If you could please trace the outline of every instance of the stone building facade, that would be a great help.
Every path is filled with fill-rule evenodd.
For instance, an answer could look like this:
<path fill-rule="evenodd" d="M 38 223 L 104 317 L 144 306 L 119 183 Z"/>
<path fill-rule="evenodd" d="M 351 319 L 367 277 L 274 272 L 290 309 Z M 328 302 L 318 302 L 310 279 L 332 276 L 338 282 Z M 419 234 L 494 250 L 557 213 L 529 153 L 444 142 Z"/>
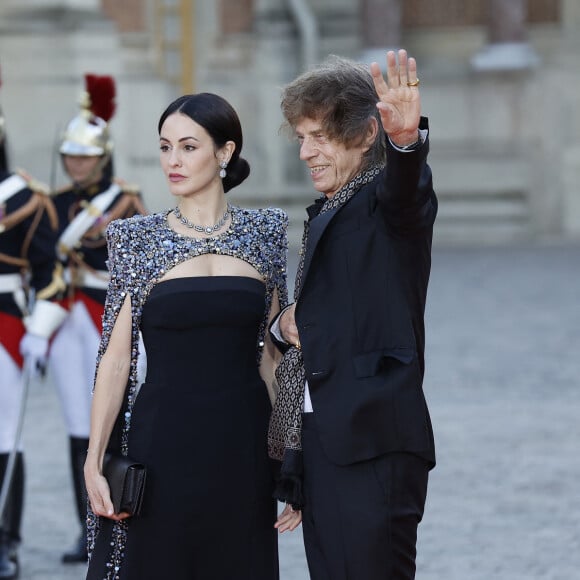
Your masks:
<path fill-rule="evenodd" d="M 156 121 L 165 104 L 176 95 L 190 91 L 214 91 L 228 98 L 240 113 L 245 132 L 245 154 L 252 166 L 252 175 L 235 194 L 235 201 L 247 205 L 277 204 L 288 210 L 297 230 L 301 227 L 304 206 L 312 196 L 312 188 L 297 158 L 296 146 L 277 133 L 282 120 L 278 107 L 280 87 L 305 68 L 332 53 L 363 61 L 383 60 L 386 49 L 404 46 L 418 61 L 424 112 L 431 118 L 431 160 L 441 207 L 436 237 L 441 242 L 493 243 L 557 237 L 580 238 L 580 35 L 580 2 L 571 0 L 272 0 L 4 0 L 0 9 L 0 63 L 5 81 L 0 96 L 11 129 L 18 126 L 11 145 L 19 165 L 28 166 L 42 179 L 48 179 L 56 122 L 70 117 L 84 72 L 115 74 L 119 89 L 118 113 L 113 126 L 117 144 L 116 162 L 120 174 L 142 184 L 152 210 L 170 205 L 157 162 Z"/>

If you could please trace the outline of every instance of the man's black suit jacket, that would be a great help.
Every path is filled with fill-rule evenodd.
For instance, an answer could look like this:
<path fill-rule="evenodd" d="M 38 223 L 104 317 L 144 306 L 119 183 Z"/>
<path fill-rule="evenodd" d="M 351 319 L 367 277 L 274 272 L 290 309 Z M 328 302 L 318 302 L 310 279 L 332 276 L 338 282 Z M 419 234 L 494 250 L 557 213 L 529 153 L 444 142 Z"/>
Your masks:
<path fill-rule="evenodd" d="M 428 139 L 417 150 L 402 153 L 388 144 L 386 168 L 375 180 L 364 186 L 341 208 L 323 213 L 311 220 L 304 265 L 302 288 L 296 304 L 295 317 L 300 337 L 314 414 L 324 450 L 333 462 L 344 465 L 396 451 L 412 452 L 424 457 L 433 467 L 435 460 L 432 428 L 422 386 L 424 371 L 424 314 L 431 259 L 432 230 L 437 210 L 437 200 L 433 190 L 431 172 L 427 163 Z"/>

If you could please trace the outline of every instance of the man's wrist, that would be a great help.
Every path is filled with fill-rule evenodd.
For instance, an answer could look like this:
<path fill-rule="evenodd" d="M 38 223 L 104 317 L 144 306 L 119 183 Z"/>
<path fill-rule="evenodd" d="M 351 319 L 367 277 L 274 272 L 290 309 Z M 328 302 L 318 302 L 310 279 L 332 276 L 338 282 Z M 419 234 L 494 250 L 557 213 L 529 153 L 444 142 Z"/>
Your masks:
<path fill-rule="evenodd" d="M 392 144 L 397 148 L 403 150 L 408 150 L 414 148 L 423 143 L 420 131 L 418 129 L 415 131 L 410 133 L 398 135 L 394 137 L 389 136 Z"/>
<path fill-rule="evenodd" d="M 416 141 L 407 145 L 403 146 L 396 145 L 389 135 L 388 137 L 389 141 L 392 147 L 396 150 L 403 153 L 416 151 L 421 148 L 427 139 L 428 135 L 428 129 L 423 129 L 419 128 L 418 131 L 418 137 Z"/>
<path fill-rule="evenodd" d="M 279 312 L 272 322 L 270 326 L 270 332 L 276 340 L 277 340 L 281 343 L 289 344 L 284 337 L 281 330 L 280 325 L 283 316 L 286 312 L 293 304 L 289 304 Z"/>

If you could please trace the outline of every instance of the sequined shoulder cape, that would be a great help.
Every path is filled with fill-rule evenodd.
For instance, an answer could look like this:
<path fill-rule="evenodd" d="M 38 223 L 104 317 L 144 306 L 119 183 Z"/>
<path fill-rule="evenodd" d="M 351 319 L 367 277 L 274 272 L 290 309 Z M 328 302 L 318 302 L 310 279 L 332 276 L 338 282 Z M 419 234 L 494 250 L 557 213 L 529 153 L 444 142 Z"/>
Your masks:
<path fill-rule="evenodd" d="M 131 362 L 121 445 L 122 453 L 128 454 L 128 437 L 131 421 L 131 413 L 137 389 L 137 382 L 139 331 L 143 307 L 150 291 L 167 272 L 177 265 L 191 258 L 205 254 L 222 254 L 242 259 L 255 268 L 262 276 L 266 286 L 266 296 L 264 314 L 259 331 L 256 349 L 257 365 L 260 362 L 273 294 L 276 290 L 282 308 L 287 304 L 286 270 L 288 217 L 282 210 L 275 208 L 253 210 L 232 206 L 232 221 L 228 230 L 221 234 L 207 238 L 193 238 L 176 233 L 168 224 L 166 212 L 117 220 L 110 223 L 106 233 L 108 248 L 108 265 L 111 276 L 108 288 L 103 319 L 103 330 L 97 360 L 97 370 L 108 345 L 117 316 L 127 296 L 130 296 L 132 315 Z M 127 525 L 121 522 L 115 525 L 112 542 L 111 580 L 118 577 L 113 571 L 120 565 Z M 89 510 L 89 553 L 92 550 L 99 520 Z"/>

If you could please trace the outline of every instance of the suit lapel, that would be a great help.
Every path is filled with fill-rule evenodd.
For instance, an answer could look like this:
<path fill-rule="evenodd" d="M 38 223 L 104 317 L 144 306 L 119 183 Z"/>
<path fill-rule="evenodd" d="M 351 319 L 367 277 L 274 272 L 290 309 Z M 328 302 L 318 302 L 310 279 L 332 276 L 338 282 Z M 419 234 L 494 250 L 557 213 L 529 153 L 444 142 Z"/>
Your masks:
<path fill-rule="evenodd" d="M 309 222 L 309 227 L 307 244 L 305 250 L 304 263 L 302 277 L 301 290 L 304 285 L 315 249 L 323 234 L 328 225 L 337 212 L 343 206 L 339 206 L 331 210 L 321 213 Z"/>

